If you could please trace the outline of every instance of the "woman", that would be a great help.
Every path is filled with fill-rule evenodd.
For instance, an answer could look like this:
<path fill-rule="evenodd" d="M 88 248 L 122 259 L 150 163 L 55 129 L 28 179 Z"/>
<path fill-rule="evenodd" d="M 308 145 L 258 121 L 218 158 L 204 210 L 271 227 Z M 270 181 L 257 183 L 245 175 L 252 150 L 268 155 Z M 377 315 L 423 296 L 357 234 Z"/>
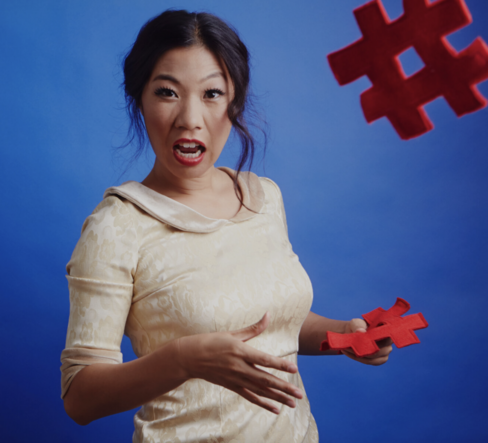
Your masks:
<path fill-rule="evenodd" d="M 326 331 L 351 332 L 366 329 L 364 320 L 335 321 L 311 313 L 312 287 L 288 240 L 285 216 L 279 189 L 271 180 L 240 171 L 255 147 L 244 118 L 249 80 L 248 51 L 233 30 L 214 15 L 167 11 L 144 25 L 124 63 L 125 89 L 134 132 L 140 135 L 144 126 L 156 157 L 153 169 L 142 183 L 131 182 L 106 190 L 104 198 L 83 226 L 81 237 L 67 266 L 71 307 L 66 346 L 62 356 L 62 395 L 67 413 L 80 425 L 102 417 L 141 406 L 135 417 L 134 442 L 173 441 L 317 442 L 318 434 L 296 365 L 297 354 L 326 354 L 318 350 Z M 237 170 L 214 167 L 233 127 L 242 140 L 243 150 Z M 348 356 L 360 362 L 375 365 L 384 363 L 392 349 L 386 341 L 376 355 L 361 359 L 346 351 Z M 120 345 L 123 332 L 129 336 L 138 359 L 123 364 Z"/>

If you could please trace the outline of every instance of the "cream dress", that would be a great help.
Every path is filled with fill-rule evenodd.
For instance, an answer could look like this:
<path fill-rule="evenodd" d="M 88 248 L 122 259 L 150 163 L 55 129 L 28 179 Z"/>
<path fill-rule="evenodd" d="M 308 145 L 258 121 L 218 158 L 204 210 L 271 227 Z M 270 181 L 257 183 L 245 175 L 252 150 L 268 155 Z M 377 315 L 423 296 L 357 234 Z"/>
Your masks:
<path fill-rule="evenodd" d="M 245 205 L 258 213 L 243 208 L 230 220 L 209 218 L 134 181 L 107 190 L 102 201 L 84 223 L 80 239 L 67 266 L 70 295 L 70 315 L 65 349 L 62 353 L 62 398 L 77 373 L 87 365 L 98 363 L 122 364 L 120 345 L 124 333 L 130 338 L 135 354 L 140 358 L 176 338 L 196 334 L 239 329 L 255 323 L 269 310 L 272 318 L 267 330 L 246 343 L 262 351 L 297 363 L 299 331 L 311 307 L 312 289 L 310 281 L 290 245 L 280 190 L 273 181 L 249 173 L 241 173 L 238 178 Z M 200 379 L 191 379 L 175 389 L 143 405 L 134 417 L 135 429 L 132 442 L 156 443 L 169 442 L 261 443 L 306 443 L 318 442 L 318 433 L 306 395 L 294 409 L 275 403 L 282 410 L 278 416 L 253 404 L 231 391 Z M 267 369 L 272 373 L 304 389 L 300 376 Z M 220 168 L 233 177 L 234 170 Z"/>

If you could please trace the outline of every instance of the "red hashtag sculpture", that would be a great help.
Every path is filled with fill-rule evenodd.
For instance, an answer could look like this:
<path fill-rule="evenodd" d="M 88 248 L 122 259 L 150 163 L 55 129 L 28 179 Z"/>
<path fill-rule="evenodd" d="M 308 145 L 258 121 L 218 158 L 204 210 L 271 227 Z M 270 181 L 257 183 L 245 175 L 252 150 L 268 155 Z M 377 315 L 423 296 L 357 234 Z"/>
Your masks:
<path fill-rule="evenodd" d="M 362 357 L 375 354 L 379 349 L 375 341 L 387 338 L 391 338 L 394 344 L 399 348 L 414 344 L 421 342 L 413 331 L 425 328 L 429 325 L 421 313 L 400 317 L 410 309 L 410 304 L 401 298 L 397 298 L 395 305 L 386 311 L 382 308 L 378 308 L 362 316 L 368 325 L 367 333 L 359 332 L 347 334 L 341 334 L 328 331 L 326 340 L 321 343 L 320 350 L 343 350 L 351 348 L 357 356 Z"/>
<path fill-rule="evenodd" d="M 472 19 L 464 0 L 439 0 L 431 4 L 428 0 L 403 0 L 404 14 L 391 23 L 380 0 L 374 0 L 353 11 L 364 37 L 347 47 L 327 56 L 333 72 L 340 85 L 348 84 L 366 74 L 374 86 L 361 94 L 361 104 L 368 124 L 382 117 L 387 117 L 402 139 L 409 139 L 428 132 L 433 126 L 422 106 L 442 95 L 458 116 L 478 110 L 486 106 L 487 102 L 477 89 L 476 84 L 488 79 L 488 47 L 480 37 L 459 54 L 447 41 L 445 36 L 471 23 Z M 405 75 L 397 56 L 413 46 L 426 66 L 409 78 Z"/>

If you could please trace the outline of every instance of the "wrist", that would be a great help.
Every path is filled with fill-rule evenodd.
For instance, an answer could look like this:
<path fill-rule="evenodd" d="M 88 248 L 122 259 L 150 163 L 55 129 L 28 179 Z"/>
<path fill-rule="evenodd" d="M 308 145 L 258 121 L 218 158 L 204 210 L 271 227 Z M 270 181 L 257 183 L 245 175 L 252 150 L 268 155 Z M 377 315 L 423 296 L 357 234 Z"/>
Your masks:
<path fill-rule="evenodd" d="M 188 340 L 188 337 L 182 337 L 173 341 L 171 344 L 173 348 L 173 357 L 176 364 L 176 371 L 179 377 L 180 377 L 186 381 L 193 377 L 190 372 L 190 365 L 188 365 L 186 352 L 185 351 L 185 340 Z"/>

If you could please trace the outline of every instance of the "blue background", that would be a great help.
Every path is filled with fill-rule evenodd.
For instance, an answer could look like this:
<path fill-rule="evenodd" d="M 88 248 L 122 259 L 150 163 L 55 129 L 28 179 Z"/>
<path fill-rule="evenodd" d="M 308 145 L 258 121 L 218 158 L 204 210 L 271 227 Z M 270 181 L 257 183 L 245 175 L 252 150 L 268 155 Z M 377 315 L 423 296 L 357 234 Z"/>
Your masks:
<path fill-rule="evenodd" d="M 1 439 L 7 442 L 119 442 L 131 440 L 133 411 L 100 420 L 81 428 L 66 416 L 60 396 L 59 355 L 64 346 L 69 309 L 65 266 L 76 243 L 83 222 L 101 199 L 105 188 L 129 179 L 142 180 L 152 166 L 150 153 L 121 177 L 129 151 L 118 157 L 111 148 L 123 142 L 127 123 L 123 107 L 120 61 L 145 21 L 170 7 L 212 12 L 234 24 L 253 55 L 253 89 L 269 124 L 270 142 L 265 162 L 257 161 L 255 172 L 273 178 L 283 191 L 292 244 L 312 280 L 315 295 L 313 311 L 331 318 L 350 319 L 380 306 L 388 309 L 399 295 L 411 303 L 413 312 L 423 312 L 431 326 L 417 333 L 423 343 L 393 352 L 388 363 L 378 368 L 360 365 L 344 357 L 300 357 L 299 365 L 323 442 L 487 442 L 488 430 L 483 422 L 488 415 L 486 328 L 488 276 L 488 149 L 488 109 L 458 119 L 442 98 L 425 106 L 436 129 L 410 142 L 401 141 L 385 118 L 368 126 L 359 104 L 359 94 L 369 86 L 367 78 L 339 88 L 326 61 L 326 55 L 355 41 L 361 36 L 351 11 L 364 0 L 244 1 L 168 1 L 86 0 L 77 2 L 8 0 L 0 4 L 1 126 L 2 147 L 0 185 L 2 190 L 1 245 L 2 306 L 0 310 L 1 354 Z M 466 0 L 475 22 L 447 38 L 459 51 L 479 35 L 488 42 L 488 3 L 482 0 Z M 391 19 L 402 14 L 401 0 L 383 0 Z M 235 165 L 235 147 L 229 146 L 219 164 Z M 408 73 L 419 67 L 411 53 L 401 57 Z M 134 358 L 128 340 L 122 341 L 125 360 Z M 484 96 L 488 96 L 488 82 L 478 85 Z"/>

